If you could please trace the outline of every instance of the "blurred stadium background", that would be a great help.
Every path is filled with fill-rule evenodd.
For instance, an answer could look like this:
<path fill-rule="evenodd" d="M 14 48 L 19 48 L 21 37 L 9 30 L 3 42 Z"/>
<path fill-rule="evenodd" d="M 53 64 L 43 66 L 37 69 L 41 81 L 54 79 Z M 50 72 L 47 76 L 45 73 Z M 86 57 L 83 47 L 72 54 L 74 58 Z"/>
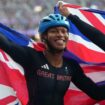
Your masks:
<path fill-rule="evenodd" d="M 31 37 L 33 37 L 33 36 L 38 34 L 37 31 L 38 25 L 41 18 L 46 15 L 52 12 L 53 12 L 53 7 L 54 7 L 58 0 L 0 0 L 0 22 L 22 33 Z M 105 0 L 64 0 L 64 2 L 67 2 L 72 4 L 76 4 L 87 7 L 101 9 L 101 10 L 105 10 Z"/>

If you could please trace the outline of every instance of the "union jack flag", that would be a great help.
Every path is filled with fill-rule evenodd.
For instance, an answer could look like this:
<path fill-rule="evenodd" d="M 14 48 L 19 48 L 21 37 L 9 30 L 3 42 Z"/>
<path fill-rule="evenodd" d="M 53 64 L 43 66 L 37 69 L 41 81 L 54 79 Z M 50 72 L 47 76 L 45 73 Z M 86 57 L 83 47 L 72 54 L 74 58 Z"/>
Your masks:
<path fill-rule="evenodd" d="M 86 74 L 88 76 L 94 81 L 98 84 L 103 83 L 105 82 L 103 82 L 105 79 L 105 69 L 104 65 L 93 65 L 96 64 L 104 64 L 105 62 L 105 54 L 103 50 L 94 44 L 82 34 L 72 22 L 70 22 L 70 26 L 71 26 L 69 42 L 67 47 L 68 49 L 69 50 L 65 52 L 64 56 L 76 59 L 76 60 L 84 65 L 81 65 L 81 66 Z M 1 49 L 0 52 L 0 105 L 27 105 L 28 99 L 28 95 L 26 83 L 24 76 L 24 71 L 22 67 L 11 59 L 11 57 L 3 51 Z M 75 15 L 75 14 L 80 18 L 91 25 L 97 28 L 104 33 L 105 33 L 105 12 L 103 11 L 90 9 L 88 8 L 84 8 L 80 6 L 68 4 L 69 3 L 64 3 L 65 6 L 67 6 L 71 13 Z M 43 49 L 43 45 L 32 41 L 31 39 L 20 33 L 2 24 L 0 24 L 0 33 L 3 33 L 7 38 L 16 43 L 23 46 L 29 46 L 42 51 Z M 65 99 L 65 105 L 77 105 L 78 102 L 78 105 L 93 105 L 97 103 L 97 101 L 92 99 L 85 94 L 72 84 L 68 90 L 66 95 L 65 96 L 64 101 Z M 104 100 L 103 102 L 98 102 L 99 104 L 97 105 L 105 105 L 105 104 Z M 56 7 L 56 11 L 57 13 L 57 9 Z"/>
<path fill-rule="evenodd" d="M 103 50 L 93 43 L 81 33 L 74 23 L 73 23 L 70 21 L 69 20 L 70 26 L 70 35 L 68 45 L 67 47 L 69 51 L 65 53 L 65 57 L 66 56 L 69 58 L 70 55 L 79 62 L 84 71 L 86 75 L 92 79 L 93 81 L 99 85 L 101 84 L 105 84 L 105 65 L 105 52 Z M 87 23 L 91 25 L 99 30 L 104 33 L 105 33 L 105 11 L 97 10 L 84 7 L 78 6 L 79 5 L 74 5 L 67 3 L 63 2 L 63 5 L 67 7 L 71 14 L 76 15 L 82 20 Z M 67 94 L 65 96 L 65 105 L 77 105 L 78 102 L 78 105 L 93 105 L 97 103 L 97 101 L 92 99 L 89 97 L 84 93 L 80 90 L 72 83 L 71 85 L 70 83 L 70 88 L 68 90 Z M 98 105 L 105 105 L 105 101 L 101 101 L 103 102 L 99 102 Z M 59 13 L 57 6 L 55 8 L 55 13 Z M 95 65 L 93 64 L 104 64 L 102 65 Z"/>

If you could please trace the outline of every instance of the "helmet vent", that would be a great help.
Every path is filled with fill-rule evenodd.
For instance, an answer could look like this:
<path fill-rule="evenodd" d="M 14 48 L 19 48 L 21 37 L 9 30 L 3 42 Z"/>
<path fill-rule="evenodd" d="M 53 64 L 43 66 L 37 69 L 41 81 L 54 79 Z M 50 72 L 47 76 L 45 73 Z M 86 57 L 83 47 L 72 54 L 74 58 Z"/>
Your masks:
<path fill-rule="evenodd" d="M 61 16 L 61 20 L 63 20 L 63 16 Z"/>
<path fill-rule="evenodd" d="M 51 14 L 49 17 L 54 20 L 55 20 L 55 19 Z"/>
<path fill-rule="evenodd" d="M 52 20 L 46 19 L 44 19 L 43 22 L 48 22 Z"/>
<path fill-rule="evenodd" d="M 56 26 L 54 27 L 59 26 L 63 26 L 67 28 L 68 30 L 70 26 L 68 21 L 67 21 L 66 17 L 63 16 L 59 14 L 49 14 L 48 16 L 44 17 L 40 23 L 39 28 L 39 33 L 41 34 L 47 31 L 50 27 L 53 27 Z"/>
<path fill-rule="evenodd" d="M 59 21 L 61 19 L 58 18 L 57 20 Z"/>
<path fill-rule="evenodd" d="M 59 17 L 57 14 L 54 16 Z"/>

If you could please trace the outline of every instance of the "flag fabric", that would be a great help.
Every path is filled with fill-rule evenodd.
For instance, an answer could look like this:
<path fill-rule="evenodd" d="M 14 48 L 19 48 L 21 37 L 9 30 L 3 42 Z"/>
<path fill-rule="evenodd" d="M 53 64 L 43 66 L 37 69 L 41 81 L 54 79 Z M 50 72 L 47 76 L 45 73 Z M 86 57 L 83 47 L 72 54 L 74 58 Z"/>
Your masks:
<path fill-rule="evenodd" d="M 64 56 L 69 58 L 73 57 L 72 58 L 76 60 L 80 63 L 83 63 L 82 66 L 83 69 L 87 76 L 88 76 L 92 79 L 99 85 L 103 84 L 105 79 L 104 74 L 105 76 L 105 68 L 103 64 L 105 63 L 105 59 L 103 59 L 105 55 L 103 50 L 102 49 L 98 47 L 85 37 L 84 37 L 82 33 L 81 34 L 77 28 L 76 28 L 74 24 L 70 22 L 71 26 L 69 43 L 68 44 L 67 49 L 68 47 L 68 51 L 65 52 Z M 26 105 L 28 101 L 28 95 L 26 83 L 24 76 L 24 70 L 20 65 L 13 61 L 11 57 L 7 54 L 4 51 L 0 50 L 0 105 Z M 103 11 L 92 10 L 90 9 L 85 9 L 79 6 L 67 4 L 68 3 L 64 3 L 64 5 L 68 7 L 68 8 L 73 14 L 76 13 L 76 15 L 79 14 L 78 16 L 90 24 L 96 27 L 100 30 L 105 33 L 104 30 L 105 26 L 104 17 L 105 16 Z M 43 48 L 43 44 L 37 43 L 33 41 L 29 38 L 22 34 L 2 24 L 0 24 L 0 33 L 2 33 L 10 40 L 22 46 L 29 46 L 36 49 L 37 50 L 43 51 L 44 47 Z M 74 86 L 72 83 L 66 94 L 64 99 L 65 103 L 65 105 L 93 105 L 98 102 L 97 101 L 92 99 L 89 97 L 84 93 Z M 98 104 L 100 105 L 105 105 L 105 102 L 103 101 Z M 94 17 L 94 19 L 91 19 L 90 16 Z M 99 22 L 97 23 L 97 25 L 95 21 Z M 56 11 L 57 13 L 57 9 L 56 7 Z"/>
<path fill-rule="evenodd" d="M 22 66 L 17 63 L 6 53 L 1 49 L 0 50 L 0 105 L 27 105 L 28 101 L 28 93 L 25 79 L 24 74 L 24 70 Z M 44 47 L 43 44 L 39 43 L 37 43 L 32 40 L 28 37 L 8 27 L 1 23 L 0 24 L 0 33 L 1 33 L 5 36 L 10 40 L 15 43 L 16 43 L 21 46 L 28 46 L 34 48 L 39 51 L 43 51 Z"/>
<path fill-rule="evenodd" d="M 11 59 L 11 57 L 9 57 L 9 55 L 4 52 L 5 51 L 0 50 L 0 105 L 26 105 L 28 101 L 28 96 L 26 82 L 24 76 L 24 71 L 22 67 Z"/>
<path fill-rule="evenodd" d="M 79 62 L 84 71 L 86 75 L 92 79 L 96 84 L 100 85 L 105 84 L 105 53 L 103 50 L 93 43 L 87 38 L 83 35 L 75 25 L 76 24 L 72 23 L 69 19 L 70 27 L 70 31 L 69 40 L 67 48 L 68 48 L 68 52 L 66 52 L 64 56 L 69 57 L 69 55 L 73 54 L 74 58 L 75 59 Z M 77 5 L 73 5 L 68 3 L 62 2 L 64 6 L 66 6 L 70 12 L 71 14 L 76 15 L 82 20 L 96 28 L 100 30 L 101 32 L 105 33 L 105 11 L 98 10 L 87 8 L 82 7 Z M 65 96 L 65 105 L 96 105 L 105 105 L 105 101 L 97 102 L 97 101 L 92 99 L 80 90 L 72 83 L 69 88 L 66 95 Z M 54 13 L 59 13 L 57 5 L 56 4 Z M 102 64 L 103 65 L 98 65 L 98 64 Z M 94 65 L 95 64 L 97 65 Z"/>
<path fill-rule="evenodd" d="M 7 54 L 2 50 L 0 48 L 0 105 L 27 105 L 28 99 L 28 95 L 26 83 L 24 75 L 24 71 L 22 67 L 20 65 L 13 61 L 13 59 Z M 2 24 L 0 24 L 0 33 L 2 33 L 4 35 L 10 40 L 16 43 L 24 46 L 28 45 L 32 46 L 29 43 L 29 41 L 30 39 L 24 35 L 19 33 L 16 31 L 15 31 L 8 27 Z"/>

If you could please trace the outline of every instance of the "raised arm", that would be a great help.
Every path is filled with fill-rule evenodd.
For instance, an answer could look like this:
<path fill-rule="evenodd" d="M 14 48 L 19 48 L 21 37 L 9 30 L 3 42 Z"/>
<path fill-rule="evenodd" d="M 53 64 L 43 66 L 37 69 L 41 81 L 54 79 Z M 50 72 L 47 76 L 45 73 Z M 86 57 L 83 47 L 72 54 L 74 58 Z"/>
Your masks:
<path fill-rule="evenodd" d="M 104 50 L 105 52 L 105 34 L 104 34 L 94 27 L 86 23 L 80 19 L 76 16 L 70 14 L 68 17 L 68 19 L 70 19 L 78 28 L 82 33 L 94 43 Z"/>
<path fill-rule="evenodd" d="M 28 52 L 30 51 L 27 51 L 31 49 L 27 47 L 22 47 L 14 43 L 9 40 L 1 33 L 0 34 L 0 48 L 2 49 L 7 53 L 17 62 L 23 66 L 27 66 L 26 65 L 28 66 L 29 63 L 28 62 L 32 61 L 31 57 Z"/>
<path fill-rule="evenodd" d="M 73 22 L 81 32 L 82 33 L 94 43 L 104 50 L 105 52 L 105 34 L 104 34 L 94 27 L 88 24 L 83 21 L 78 17 L 75 15 L 70 14 L 70 10 L 69 12 L 68 10 L 64 5 L 63 7 L 62 3 L 60 3 L 59 6 L 60 13 L 65 16 Z"/>
<path fill-rule="evenodd" d="M 82 68 L 78 65 L 79 64 L 74 61 L 73 60 L 71 64 L 73 65 L 71 66 L 73 70 L 73 74 L 72 81 L 75 85 L 89 96 L 94 99 L 97 100 L 104 100 L 105 98 L 105 85 L 99 86 L 96 84 L 89 78 L 83 73 Z"/>

